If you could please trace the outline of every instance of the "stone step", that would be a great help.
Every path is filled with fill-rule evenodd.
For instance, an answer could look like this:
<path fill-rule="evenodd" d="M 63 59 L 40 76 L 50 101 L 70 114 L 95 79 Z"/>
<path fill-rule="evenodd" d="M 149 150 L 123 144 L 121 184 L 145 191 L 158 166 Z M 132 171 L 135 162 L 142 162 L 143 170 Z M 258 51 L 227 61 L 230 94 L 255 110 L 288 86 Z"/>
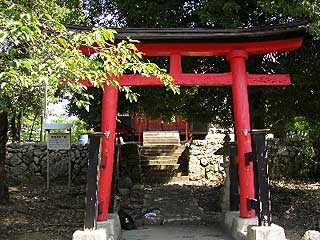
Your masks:
<path fill-rule="evenodd" d="M 181 176 L 182 174 L 179 169 L 180 165 L 178 162 L 181 155 L 185 149 L 185 145 L 166 145 L 162 143 L 152 146 L 144 146 L 140 149 L 141 163 L 143 173 L 146 183 L 158 183 L 181 182 L 188 181 L 188 176 Z"/>
<path fill-rule="evenodd" d="M 156 146 L 159 144 L 157 143 L 149 143 L 146 145 L 143 146 Z M 167 143 L 167 145 L 171 146 L 174 145 L 178 145 L 176 146 L 180 145 L 178 143 L 170 142 L 171 143 Z"/>
<path fill-rule="evenodd" d="M 158 170 L 177 170 L 180 166 L 180 164 L 152 164 L 154 165 L 148 164 L 150 165 L 143 165 L 141 166 L 143 171 Z"/>
<path fill-rule="evenodd" d="M 141 162 L 141 166 L 156 165 L 165 165 L 178 164 L 178 159 L 172 158 L 169 158 L 165 159 L 160 159 L 142 160 Z"/>
<path fill-rule="evenodd" d="M 145 136 L 146 139 L 144 140 L 152 140 L 156 139 L 160 142 L 168 140 L 173 140 L 181 142 L 180 141 L 180 140 L 178 136 L 165 136 L 154 134 L 156 135 L 150 135 L 147 137 Z"/>
<path fill-rule="evenodd" d="M 157 139 L 161 142 L 162 141 L 164 141 L 168 139 L 173 139 L 180 142 L 180 138 L 179 135 L 175 136 L 166 135 L 158 134 L 150 134 L 147 136 L 144 135 L 143 137 L 144 139 L 143 138 L 144 142 L 143 143 L 147 140 L 153 139 Z"/>
<path fill-rule="evenodd" d="M 180 145 L 180 139 L 179 132 L 177 131 L 144 131 L 143 134 L 143 144 L 144 146 L 151 145 L 159 144 L 168 145 Z"/>
<path fill-rule="evenodd" d="M 140 154 L 140 157 L 144 159 L 154 158 L 159 157 L 159 158 L 164 157 L 162 158 L 169 157 L 178 158 L 183 153 L 177 152 L 172 152 L 174 153 L 166 152 L 153 152 L 149 151 L 151 152 L 144 152 Z"/>
<path fill-rule="evenodd" d="M 179 160 L 177 159 L 181 156 L 181 152 L 180 154 L 178 153 L 176 153 L 172 155 L 168 154 L 154 155 L 141 155 L 140 157 L 141 161 L 156 160 L 164 160 L 162 161 L 169 160 Z"/>
<path fill-rule="evenodd" d="M 174 141 L 172 140 L 180 142 L 180 139 L 178 137 L 174 137 L 172 136 L 166 137 L 159 135 L 154 135 L 152 136 L 144 137 L 147 139 L 144 139 L 144 143 L 146 141 L 152 140 L 156 140 L 160 142 L 170 141 Z"/>
<path fill-rule="evenodd" d="M 144 131 L 143 134 L 144 137 L 147 136 L 159 135 L 164 136 L 179 136 L 179 132 L 175 130 L 171 130 L 170 132 L 170 130 L 166 131 L 160 130 L 162 131 Z"/>
<path fill-rule="evenodd" d="M 183 153 L 177 152 L 172 152 L 174 153 L 166 152 L 153 152 L 149 151 L 151 152 L 144 152 L 140 154 L 140 159 L 145 160 L 153 160 L 160 159 L 173 158 L 178 159 L 181 155 Z"/>
<path fill-rule="evenodd" d="M 155 146 L 143 146 L 143 149 L 155 149 L 153 148 L 160 149 L 173 149 L 184 148 L 184 145 L 178 145 L 180 146 L 173 145 L 171 146 L 159 144 Z"/>
<path fill-rule="evenodd" d="M 152 177 L 154 176 L 158 177 L 159 176 L 172 177 L 177 176 L 181 176 L 182 173 L 180 171 L 176 170 L 154 170 L 150 171 L 152 170 L 149 171 L 144 173 L 144 176 Z"/>
<path fill-rule="evenodd" d="M 160 156 L 165 155 L 175 155 L 173 156 L 181 155 L 185 148 L 184 146 L 174 146 L 170 145 L 166 146 L 162 145 L 157 145 L 153 146 L 144 147 L 140 150 L 140 154 L 143 156 L 145 155 L 147 156 L 149 155 L 153 156 L 158 155 Z"/>
<path fill-rule="evenodd" d="M 154 140 L 150 140 L 144 143 L 143 146 L 156 146 L 160 144 L 163 145 L 167 145 L 171 146 L 173 145 L 177 146 L 181 144 L 179 143 L 181 142 L 172 140 L 168 141 L 170 140 L 164 141 L 160 141 L 156 139 Z"/>

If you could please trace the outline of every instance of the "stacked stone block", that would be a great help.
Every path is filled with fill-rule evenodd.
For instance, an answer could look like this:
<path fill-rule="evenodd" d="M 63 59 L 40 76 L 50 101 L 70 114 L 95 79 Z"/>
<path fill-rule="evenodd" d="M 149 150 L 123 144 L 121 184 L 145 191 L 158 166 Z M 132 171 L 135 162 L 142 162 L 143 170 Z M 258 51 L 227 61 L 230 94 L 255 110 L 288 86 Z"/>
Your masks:
<path fill-rule="evenodd" d="M 20 181 L 37 176 L 45 179 L 47 170 L 47 148 L 46 143 L 12 143 L 7 145 L 7 158 L 6 165 L 7 175 L 10 180 Z M 51 180 L 54 180 L 68 176 L 68 166 L 69 156 L 71 156 L 71 163 L 72 180 L 84 180 L 86 176 L 88 161 L 88 150 L 87 146 L 77 145 L 72 145 L 71 152 L 68 150 L 59 150 L 57 151 L 49 150 L 50 176 Z"/>
<path fill-rule="evenodd" d="M 192 181 L 217 182 L 223 181 L 223 178 L 225 173 L 224 169 L 221 165 L 223 162 L 223 156 L 214 154 L 221 146 L 222 148 L 223 141 L 219 139 L 210 139 L 208 140 L 193 140 L 190 146 L 189 153 L 189 180 Z"/>

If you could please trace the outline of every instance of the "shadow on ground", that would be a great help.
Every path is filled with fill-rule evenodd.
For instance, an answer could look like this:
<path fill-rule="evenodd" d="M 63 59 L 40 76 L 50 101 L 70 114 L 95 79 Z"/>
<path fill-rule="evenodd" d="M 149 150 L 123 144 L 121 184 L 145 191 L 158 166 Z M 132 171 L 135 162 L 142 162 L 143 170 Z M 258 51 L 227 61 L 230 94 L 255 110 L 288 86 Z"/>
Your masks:
<path fill-rule="evenodd" d="M 72 239 L 72 234 L 76 229 L 80 229 L 83 225 L 85 188 L 82 186 L 73 187 L 69 192 L 65 185 L 53 185 L 48 193 L 43 186 L 43 183 L 33 183 L 29 185 L 12 186 L 9 188 L 10 194 L 10 202 L 5 205 L 0 205 L 0 240 L 25 240 L 29 239 L 36 240 L 59 240 Z"/>
<path fill-rule="evenodd" d="M 55 183 L 48 193 L 45 189 L 42 182 L 33 182 L 32 184 L 24 185 L 10 185 L 10 203 L 4 205 L 0 205 L 0 240 L 63 240 L 72 239 L 72 235 L 74 231 L 83 227 L 85 189 L 84 185 L 72 187 L 71 191 L 68 191 L 65 183 L 61 184 Z M 293 240 L 300 239 L 306 230 L 311 229 L 320 230 L 320 183 L 306 183 L 278 181 L 272 183 L 273 214 L 275 223 L 285 228 L 285 231 L 288 239 Z M 215 227 L 218 225 L 172 225 L 168 223 L 161 226 L 151 226 L 132 231 L 124 232 L 123 240 L 136 240 L 141 239 L 145 240 L 170 239 L 197 239 L 201 240 L 212 239 L 227 239 L 220 230 Z M 203 202 L 199 201 L 199 205 L 202 207 L 207 205 L 207 201 Z M 197 191 L 195 195 L 202 196 Z M 204 208 L 204 210 L 216 210 Z"/>

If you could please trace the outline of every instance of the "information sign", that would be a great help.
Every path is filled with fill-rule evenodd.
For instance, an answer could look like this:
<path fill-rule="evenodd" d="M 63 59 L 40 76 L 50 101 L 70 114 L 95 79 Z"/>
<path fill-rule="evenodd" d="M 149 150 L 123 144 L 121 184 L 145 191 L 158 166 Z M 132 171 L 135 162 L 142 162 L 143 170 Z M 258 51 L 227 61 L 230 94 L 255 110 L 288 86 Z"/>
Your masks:
<path fill-rule="evenodd" d="M 47 148 L 50 150 L 70 150 L 71 147 L 70 142 L 70 133 L 49 133 L 48 136 L 47 144 Z"/>

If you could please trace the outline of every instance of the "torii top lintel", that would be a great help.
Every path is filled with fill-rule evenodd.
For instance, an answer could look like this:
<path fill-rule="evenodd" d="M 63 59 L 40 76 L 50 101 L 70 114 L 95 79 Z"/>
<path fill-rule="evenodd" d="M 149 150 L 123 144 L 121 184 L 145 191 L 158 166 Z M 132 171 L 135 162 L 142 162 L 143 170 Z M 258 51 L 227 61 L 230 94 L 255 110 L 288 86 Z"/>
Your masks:
<path fill-rule="evenodd" d="M 167 29 L 159 28 L 124 28 L 114 29 L 118 32 L 116 36 L 117 40 L 122 40 L 130 37 L 141 42 L 136 44 L 137 48 L 147 56 L 170 56 L 170 73 L 175 80 L 175 84 L 183 86 L 193 86 L 197 85 L 206 86 L 230 86 L 232 81 L 231 73 L 213 74 L 188 74 L 182 73 L 181 62 L 181 56 L 224 56 L 229 57 L 234 50 L 243 50 L 247 55 L 264 54 L 278 52 L 294 51 L 301 47 L 305 30 L 306 22 L 295 22 L 287 24 L 264 27 L 245 28 L 217 30 L 213 29 L 201 29 L 171 28 Z M 290 85 L 290 76 L 286 74 L 260 75 L 262 74 L 247 74 L 248 85 Z M 148 78 L 137 75 L 126 75 L 119 78 L 119 83 L 124 86 L 162 86 L 162 83 L 157 79 L 153 77 Z M 82 31 L 90 30 L 88 27 L 78 26 L 68 26 L 71 30 Z M 84 52 L 88 53 L 88 49 L 82 48 Z"/>
<path fill-rule="evenodd" d="M 232 49 L 244 49 L 249 55 L 256 54 L 262 54 L 274 52 L 282 52 L 296 50 L 301 46 L 302 40 L 305 33 L 305 22 L 296 22 L 288 24 L 263 27 L 218 30 L 212 29 L 187 29 L 183 28 L 171 29 L 141 29 L 137 28 L 127 29 L 117 29 L 118 34 L 117 39 L 125 39 L 129 36 L 134 39 L 140 40 L 143 43 L 137 44 L 138 48 L 148 56 L 169 56 L 173 54 L 178 54 L 184 56 L 227 56 Z"/>

